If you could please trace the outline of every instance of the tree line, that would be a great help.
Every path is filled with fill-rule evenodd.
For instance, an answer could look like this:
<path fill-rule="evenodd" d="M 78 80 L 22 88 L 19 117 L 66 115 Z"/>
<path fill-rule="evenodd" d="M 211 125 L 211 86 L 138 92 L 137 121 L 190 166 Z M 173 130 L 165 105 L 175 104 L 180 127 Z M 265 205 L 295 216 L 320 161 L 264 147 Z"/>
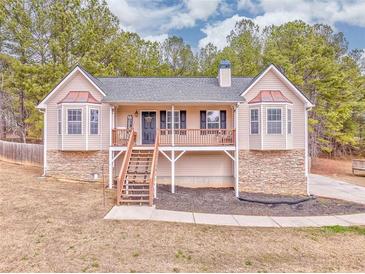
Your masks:
<path fill-rule="evenodd" d="M 309 116 L 309 135 L 310 153 L 314 157 L 323 154 L 338 156 L 363 152 L 365 147 L 365 94 L 364 59 L 362 50 L 349 50 L 344 34 L 336 32 L 328 25 L 320 24 L 310 25 L 301 21 L 294 21 L 278 26 L 269 26 L 262 29 L 251 20 L 242 20 L 237 22 L 227 39 L 227 46 L 221 50 L 211 43 L 194 53 L 190 46 L 179 37 L 172 36 L 160 43 L 145 40 L 136 33 L 124 31 L 104 0 L 9 0 L 0 2 L 0 138 L 5 138 L 8 133 L 15 134 L 24 141 L 28 138 L 40 138 L 42 133 L 42 114 L 34 108 L 42 99 L 74 65 L 79 63 L 94 75 L 125 76 L 216 76 L 220 60 L 227 59 L 232 62 L 232 74 L 236 76 L 255 76 L 270 63 L 276 64 L 294 84 L 298 86 L 315 105 Z"/>

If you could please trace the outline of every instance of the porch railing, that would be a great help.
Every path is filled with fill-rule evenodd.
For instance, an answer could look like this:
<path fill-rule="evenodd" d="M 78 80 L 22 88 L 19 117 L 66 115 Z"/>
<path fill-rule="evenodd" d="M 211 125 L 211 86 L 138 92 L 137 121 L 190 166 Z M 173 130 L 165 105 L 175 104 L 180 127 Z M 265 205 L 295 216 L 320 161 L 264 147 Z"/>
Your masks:
<path fill-rule="evenodd" d="M 171 146 L 173 143 L 173 138 L 175 146 L 211 146 L 234 145 L 236 140 L 235 139 L 235 129 L 175 129 L 173 134 L 171 129 L 156 129 L 156 136 L 159 136 L 159 146 Z M 132 130 L 130 129 L 113 129 L 112 134 L 112 146 L 127 146 L 128 141 Z"/>
<path fill-rule="evenodd" d="M 132 131 L 132 129 L 112 129 L 112 146 L 127 146 L 130 135 Z"/>
<path fill-rule="evenodd" d="M 160 129 L 160 146 L 171 146 L 174 140 L 175 146 L 212 146 L 231 145 L 235 144 L 235 129 L 174 129 L 174 135 L 171 129 Z"/>

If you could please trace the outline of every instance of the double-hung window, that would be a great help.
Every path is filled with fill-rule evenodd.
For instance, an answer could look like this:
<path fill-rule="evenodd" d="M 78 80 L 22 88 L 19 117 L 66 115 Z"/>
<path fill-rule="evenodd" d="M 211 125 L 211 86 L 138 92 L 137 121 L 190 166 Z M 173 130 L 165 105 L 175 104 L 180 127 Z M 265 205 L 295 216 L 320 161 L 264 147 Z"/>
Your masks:
<path fill-rule="evenodd" d="M 90 109 L 90 133 L 91 135 L 95 135 L 99 134 L 99 110 L 97 109 Z"/>
<path fill-rule="evenodd" d="M 58 135 L 61 135 L 62 133 L 62 109 L 58 109 L 57 112 L 57 121 Z"/>
<path fill-rule="evenodd" d="M 68 130 L 68 134 L 82 134 L 82 110 L 80 109 L 68 109 L 67 112 L 67 120 L 68 124 L 67 126 Z"/>
<path fill-rule="evenodd" d="M 292 111 L 291 109 L 287 109 L 287 133 L 290 134 L 292 133 Z"/>
<path fill-rule="evenodd" d="M 218 110 L 208 110 L 207 113 L 207 128 L 210 129 L 219 129 L 220 127 L 220 111 Z"/>
<path fill-rule="evenodd" d="M 250 112 L 250 133 L 253 134 L 259 134 L 259 109 L 251 109 Z"/>
<path fill-rule="evenodd" d="M 174 111 L 174 129 L 180 129 L 180 111 Z M 172 129 L 172 111 L 167 111 L 167 129 Z"/>
<path fill-rule="evenodd" d="M 282 112 L 281 108 L 271 108 L 267 109 L 267 133 L 270 134 L 281 134 L 282 132 Z"/>

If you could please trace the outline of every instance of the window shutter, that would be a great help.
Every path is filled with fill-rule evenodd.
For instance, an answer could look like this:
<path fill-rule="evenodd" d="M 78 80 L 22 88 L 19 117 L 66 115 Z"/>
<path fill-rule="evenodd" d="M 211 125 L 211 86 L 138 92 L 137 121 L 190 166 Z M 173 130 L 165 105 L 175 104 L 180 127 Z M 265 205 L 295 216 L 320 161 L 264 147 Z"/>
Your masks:
<path fill-rule="evenodd" d="M 201 111 L 200 112 L 200 128 L 202 129 L 206 129 L 206 112 L 207 111 L 203 110 Z"/>
<path fill-rule="evenodd" d="M 180 110 L 180 128 L 182 129 L 186 129 L 186 111 L 184 110 Z"/>
<path fill-rule="evenodd" d="M 166 129 L 166 111 L 160 111 L 160 129 Z"/>
<path fill-rule="evenodd" d="M 220 128 L 222 129 L 226 129 L 226 110 L 221 110 L 220 113 Z"/>

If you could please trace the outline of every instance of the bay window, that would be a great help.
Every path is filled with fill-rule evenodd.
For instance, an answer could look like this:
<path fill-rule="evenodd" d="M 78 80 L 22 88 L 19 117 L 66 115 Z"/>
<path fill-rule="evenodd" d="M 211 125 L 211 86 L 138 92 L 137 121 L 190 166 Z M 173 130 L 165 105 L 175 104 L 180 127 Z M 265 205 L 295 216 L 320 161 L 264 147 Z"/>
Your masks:
<path fill-rule="evenodd" d="M 68 134 L 72 135 L 73 134 L 82 134 L 82 110 L 80 109 L 68 109 L 67 112 L 67 122 Z"/>
<path fill-rule="evenodd" d="M 267 109 L 267 133 L 270 134 L 281 134 L 282 132 L 282 112 L 281 108 L 271 108 Z"/>
<path fill-rule="evenodd" d="M 97 109 L 90 109 L 90 133 L 91 135 L 95 135 L 99 134 L 99 110 Z"/>

